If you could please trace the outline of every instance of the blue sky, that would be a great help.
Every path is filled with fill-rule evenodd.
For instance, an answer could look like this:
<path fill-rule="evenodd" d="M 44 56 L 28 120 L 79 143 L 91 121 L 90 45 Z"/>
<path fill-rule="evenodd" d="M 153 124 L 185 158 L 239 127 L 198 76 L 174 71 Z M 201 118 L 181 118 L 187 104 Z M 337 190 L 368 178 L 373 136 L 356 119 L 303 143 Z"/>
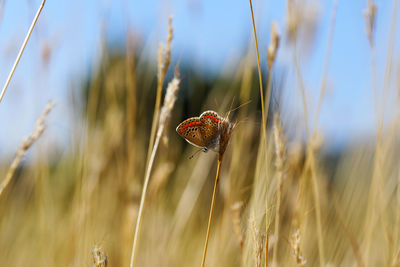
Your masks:
<path fill-rule="evenodd" d="M 156 56 L 158 44 L 166 38 L 167 18 L 172 13 L 174 17 L 174 30 L 173 53 L 176 58 L 189 59 L 202 70 L 219 73 L 235 69 L 237 65 L 231 63 L 241 59 L 252 35 L 251 20 L 248 1 L 180 0 L 161 1 L 153 0 L 142 1 L 118 0 L 113 1 L 89 0 L 84 1 L 76 0 L 63 1 L 47 0 L 36 28 L 22 58 L 0 108 L 0 156 L 14 151 L 23 137 L 28 135 L 48 100 L 53 99 L 58 104 L 48 121 L 49 127 L 48 141 L 63 142 L 71 138 L 70 96 L 73 85 L 79 85 L 80 80 L 88 74 L 89 66 L 98 63 L 102 27 L 106 24 L 109 43 L 124 43 L 128 23 L 145 45 L 147 54 Z M 335 143 L 374 135 L 375 123 L 371 77 L 370 53 L 362 13 L 367 1 L 349 1 L 339 0 L 328 75 L 328 91 L 321 112 L 319 126 L 326 136 L 326 140 Z M 39 4 L 40 0 L 6 0 L 0 24 L 0 82 L 4 83 Z M 299 50 L 299 58 L 312 114 L 318 94 L 327 44 L 333 1 L 316 1 L 319 7 L 318 26 L 315 39 L 310 51 Z M 269 40 L 270 21 L 278 21 L 280 33 L 284 33 L 286 18 L 286 1 L 253 1 L 259 36 L 260 49 L 264 52 Z M 378 85 L 382 85 L 393 5 L 393 1 L 376 1 L 378 8 L 376 40 L 377 71 Z M 289 70 L 286 93 L 291 96 L 289 112 L 301 111 L 299 91 L 294 72 L 290 46 L 282 44 L 277 60 L 277 67 Z M 397 18 L 396 42 L 393 62 L 399 71 L 399 18 Z M 51 49 L 51 57 L 48 66 L 43 64 L 42 51 L 47 44 Z"/>

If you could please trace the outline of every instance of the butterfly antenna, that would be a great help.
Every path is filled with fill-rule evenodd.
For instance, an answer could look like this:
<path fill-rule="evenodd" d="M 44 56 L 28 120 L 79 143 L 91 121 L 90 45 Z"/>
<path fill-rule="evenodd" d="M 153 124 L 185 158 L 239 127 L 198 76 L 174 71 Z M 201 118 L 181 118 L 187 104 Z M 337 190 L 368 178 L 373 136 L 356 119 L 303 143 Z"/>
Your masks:
<path fill-rule="evenodd" d="M 226 118 L 228 119 L 231 112 L 232 112 L 250 103 L 252 101 L 250 100 L 232 109 L 232 106 L 233 102 L 232 100 L 231 106 L 228 112 L 227 113 Z M 238 123 L 235 123 L 235 127 L 236 127 Z"/>
<path fill-rule="evenodd" d="M 195 155 L 199 153 L 199 152 L 203 150 L 204 149 L 200 149 L 198 150 L 189 157 L 189 159 L 193 159 Z"/>
<path fill-rule="evenodd" d="M 230 113 L 233 111 L 232 108 L 233 104 L 235 100 L 235 96 L 233 96 L 233 98 L 231 102 L 229 110 L 227 114 L 227 118 L 229 118 Z"/>
<path fill-rule="evenodd" d="M 230 110 L 229 113 L 238 109 L 244 106 L 249 104 L 252 100 L 250 100 L 246 102 L 242 104 L 241 104 L 237 107 L 233 109 Z"/>

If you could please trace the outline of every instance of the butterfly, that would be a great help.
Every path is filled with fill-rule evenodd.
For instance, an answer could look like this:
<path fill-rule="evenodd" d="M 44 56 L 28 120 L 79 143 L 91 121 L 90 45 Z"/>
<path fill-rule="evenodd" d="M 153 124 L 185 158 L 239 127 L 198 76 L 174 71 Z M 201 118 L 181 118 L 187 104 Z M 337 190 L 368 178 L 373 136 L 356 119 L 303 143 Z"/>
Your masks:
<path fill-rule="evenodd" d="M 225 150 L 226 144 L 225 140 L 227 141 L 229 140 L 230 132 L 233 126 L 229 121 L 228 118 L 224 118 L 219 115 L 214 111 L 205 111 L 198 117 L 194 117 L 187 119 L 179 124 L 176 129 L 177 133 L 185 139 L 189 143 L 197 147 L 202 148 L 203 152 L 206 152 L 210 149 L 216 152 L 221 152 L 221 150 Z"/>

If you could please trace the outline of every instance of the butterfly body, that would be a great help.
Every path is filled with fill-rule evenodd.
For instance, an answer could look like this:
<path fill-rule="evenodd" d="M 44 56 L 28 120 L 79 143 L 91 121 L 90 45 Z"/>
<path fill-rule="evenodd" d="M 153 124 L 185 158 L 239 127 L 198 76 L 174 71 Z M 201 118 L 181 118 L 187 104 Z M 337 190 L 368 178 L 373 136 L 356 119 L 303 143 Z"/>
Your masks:
<path fill-rule="evenodd" d="M 177 133 L 181 136 L 188 142 L 193 145 L 202 148 L 205 153 L 209 149 L 218 152 L 220 147 L 221 134 L 226 127 L 230 128 L 231 126 L 228 120 L 220 116 L 214 111 L 205 111 L 198 117 L 189 118 L 178 125 L 176 129 Z"/>

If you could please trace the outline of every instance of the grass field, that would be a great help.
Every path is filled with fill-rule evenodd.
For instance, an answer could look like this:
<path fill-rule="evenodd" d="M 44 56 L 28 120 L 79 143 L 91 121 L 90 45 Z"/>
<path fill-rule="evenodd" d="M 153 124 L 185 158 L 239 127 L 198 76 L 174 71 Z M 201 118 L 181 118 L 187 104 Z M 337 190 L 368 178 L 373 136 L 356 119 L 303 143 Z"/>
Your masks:
<path fill-rule="evenodd" d="M 164 21 L 167 34 L 164 41 L 151 57 L 144 53 L 145 47 L 132 36 L 128 36 L 123 48 L 110 48 L 104 44 L 99 65 L 85 78 L 67 101 L 74 120 L 70 128 L 68 146 L 52 146 L 47 130 L 53 127 L 47 120 L 58 106 L 50 104 L 32 130 L 32 135 L 17 148 L 15 158 L 4 159 L 0 167 L 0 266 L 201 266 L 214 183 L 218 166 L 220 172 L 205 266 L 400 266 L 400 231 L 399 98 L 398 57 L 393 57 L 396 31 L 397 1 L 393 1 L 393 25 L 386 25 L 390 32 L 384 70 L 377 70 L 374 33 L 377 10 L 373 1 L 368 1 L 364 13 L 366 25 L 365 41 L 370 44 L 371 71 L 374 81 L 369 90 L 375 91 L 376 136 L 359 140 L 334 151 L 325 149 L 324 133 L 318 126 L 319 117 L 329 85 L 327 80 L 330 58 L 337 56 L 331 53 L 332 38 L 335 34 L 336 4 L 331 12 L 331 21 L 322 73 L 317 100 L 312 105 L 303 75 L 306 65 L 299 61 L 299 47 L 311 45 L 314 26 L 300 2 L 288 0 L 286 23 L 272 24 L 270 43 L 258 43 L 261 62 L 257 56 L 253 27 L 248 29 L 252 40 L 233 73 L 210 76 L 201 74 L 188 63 L 174 60 L 174 20 Z M 222 137 L 227 143 L 226 151 L 199 153 L 188 159 L 197 150 L 181 138 L 174 129 L 185 118 L 199 116 L 204 110 L 214 110 L 236 124 L 232 132 Z M 301 114 L 292 114 L 285 101 L 288 90 L 282 81 L 285 72 L 275 66 L 281 61 L 276 52 L 283 46 L 291 48 L 290 66 L 293 70 L 299 98 L 294 101 L 301 107 Z M 397 107 L 389 110 L 386 105 L 390 92 L 396 95 Z M 0 105 L 9 100 L 6 93 Z M 30 154 L 29 160 L 22 160 L 26 153 Z"/>

